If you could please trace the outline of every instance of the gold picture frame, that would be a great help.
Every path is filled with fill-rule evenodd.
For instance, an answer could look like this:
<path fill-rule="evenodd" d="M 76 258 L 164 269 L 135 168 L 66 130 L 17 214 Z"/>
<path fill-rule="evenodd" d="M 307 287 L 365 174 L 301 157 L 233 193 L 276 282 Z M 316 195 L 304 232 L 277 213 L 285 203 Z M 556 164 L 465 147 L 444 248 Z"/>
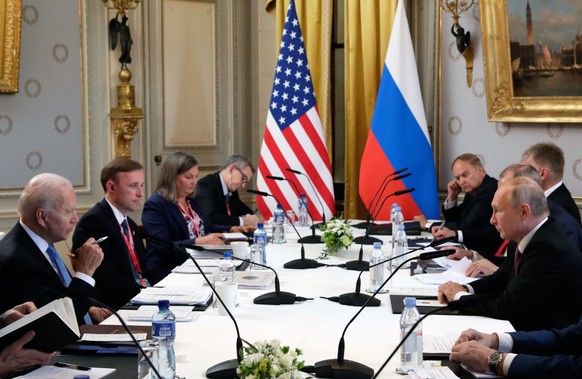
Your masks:
<path fill-rule="evenodd" d="M 519 97 L 514 95 L 512 61 L 511 63 L 507 0 L 480 0 L 481 26 L 483 41 L 483 50 L 488 120 L 498 122 L 549 122 L 578 123 L 582 122 L 582 96 L 525 96 Z"/>
<path fill-rule="evenodd" d="M 20 51 L 20 36 L 22 12 L 22 4 L 21 0 L 0 0 L 0 93 L 18 93 Z"/>

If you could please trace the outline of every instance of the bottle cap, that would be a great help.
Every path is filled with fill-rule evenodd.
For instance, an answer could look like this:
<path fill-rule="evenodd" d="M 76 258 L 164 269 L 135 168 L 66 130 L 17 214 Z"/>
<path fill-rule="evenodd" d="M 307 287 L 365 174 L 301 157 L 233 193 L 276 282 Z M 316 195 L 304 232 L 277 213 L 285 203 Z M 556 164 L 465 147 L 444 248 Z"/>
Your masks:
<path fill-rule="evenodd" d="M 158 300 L 158 307 L 161 309 L 165 309 L 169 308 L 170 303 L 169 300 L 164 299 L 162 300 Z"/>
<path fill-rule="evenodd" d="M 382 245 L 382 242 L 374 242 L 373 244 L 373 248 L 376 249 L 380 249 Z"/>
<path fill-rule="evenodd" d="M 405 225 L 400 224 L 400 225 L 397 226 L 398 230 L 405 230 Z"/>
<path fill-rule="evenodd" d="M 258 229 L 263 229 L 263 225 L 265 224 L 259 222 L 257 225 Z"/>
<path fill-rule="evenodd" d="M 223 257 L 226 258 L 232 258 L 233 254 L 232 255 L 232 251 L 228 251 L 224 253 Z"/>
<path fill-rule="evenodd" d="M 281 204 L 277 204 L 277 209 L 281 209 L 282 211 L 282 205 Z"/>
<path fill-rule="evenodd" d="M 404 298 L 404 303 L 405 307 L 415 307 L 416 305 L 416 298 L 414 297 L 408 297 Z"/>

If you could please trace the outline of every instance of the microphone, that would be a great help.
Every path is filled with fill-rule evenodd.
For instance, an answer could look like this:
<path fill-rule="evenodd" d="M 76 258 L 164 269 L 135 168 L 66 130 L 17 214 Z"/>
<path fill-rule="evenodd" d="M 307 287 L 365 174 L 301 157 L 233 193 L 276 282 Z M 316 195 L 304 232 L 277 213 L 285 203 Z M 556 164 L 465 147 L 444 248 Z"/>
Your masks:
<path fill-rule="evenodd" d="M 315 196 L 320 204 L 322 211 L 322 224 L 325 224 L 326 220 L 325 211 L 325 209 L 317 191 L 315 189 L 311 180 L 309 176 L 304 173 L 301 172 L 290 168 L 286 168 L 286 170 L 293 173 L 297 175 L 304 175 L 308 180 L 313 191 L 315 195 Z"/>
<path fill-rule="evenodd" d="M 462 297 L 458 300 L 450 302 L 444 307 L 439 307 L 428 312 L 421 317 L 410 329 L 401 340 L 373 377 L 373 378 L 377 378 L 378 376 L 390 360 L 422 321 L 428 316 L 445 310 L 456 311 L 481 303 L 497 296 L 497 293 L 487 293 L 485 294 L 467 295 Z"/>
<path fill-rule="evenodd" d="M 236 359 L 231 359 L 217 364 L 207 369 L 206 374 L 206 378 L 230 379 L 236 377 L 236 370 L 240 361 L 242 360 L 238 353 L 242 350 L 243 346 L 238 325 L 234 317 L 231 312 L 225 304 L 204 272 L 197 261 L 182 247 L 177 246 L 173 243 L 153 236 L 144 234 L 146 238 L 157 244 L 167 248 L 171 248 L 176 252 L 180 254 L 185 255 L 192 261 L 199 271 L 213 293 L 223 306 L 234 325 L 237 336 L 236 341 Z"/>
<path fill-rule="evenodd" d="M 380 207 L 373 220 L 367 228 L 364 236 L 355 238 L 353 242 L 360 243 L 360 248 L 358 258 L 357 260 L 348 261 L 345 265 L 346 269 L 351 270 L 361 271 L 362 270 L 367 271 L 369 268 L 369 263 L 363 260 L 363 246 L 366 242 L 371 243 L 376 242 L 380 242 L 380 240 L 376 238 L 368 239 L 371 228 L 379 214 L 384 204 L 387 199 L 393 196 L 399 196 L 404 194 L 409 193 L 415 190 L 415 188 L 407 188 L 407 189 L 396 191 L 386 196 L 381 203 Z"/>
<path fill-rule="evenodd" d="M 310 244 L 321 243 L 321 236 L 315 234 L 315 227 L 313 218 L 308 208 L 307 207 L 307 212 L 312 221 L 311 229 L 313 234 L 310 236 L 300 237 L 298 241 L 300 243 L 305 243 Z M 301 194 L 296 183 L 291 179 L 278 176 L 273 176 L 269 175 L 265 178 L 281 181 L 286 181 L 290 182 L 293 186 L 298 197 L 299 198 Z"/>
<path fill-rule="evenodd" d="M 293 260 L 284 264 L 284 268 L 293 269 L 309 269 L 324 266 L 324 264 L 320 263 L 315 260 L 305 258 L 305 251 L 303 243 L 301 243 L 301 259 Z M 273 195 L 269 193 L 255 190 L 251 189 L 247 189 L 247 193 L 248 192 L 262 196 L 269 196 L 273 197 L 278 204 L 281 204 L 279 200 Z M 290 222 L 290 224 L 299 238 L 302 238 L 294 224 L 290 219 L 288 215 L 285 213 L 286 217 Z"/>
<path fill-rule="evenodd" d="M 363 272 L 368 270 L 361 270 L 356 281 L 355 292 L 340 294 L 337 300 L 340 304 L 345 305 L 360 306 L 364 304 L 370 296 L 360 292 L 361 284 L 361 276 Z M 443 256 L 447 256 L 453 254 L 455 250 L 451 249 L 445 250 L 419 254 L 419 260 L 428 260 Z M 390 258 L 378 263 L 368 266 L 371 268 L 393 260 L 413 253 L 426 248 L 426 247 L 418 247 L 403 254 Z M 448 237 L 441 240 L 433 240 L 427 247 L 431 247 L 433 248 L 445 243 L 455 240 L 456 237 L 452 236 L 453 237 Z M 379 306 L 382 302 L 378 299 L 374 299 L 368 306 Z M 446 251 L 451 253 L 441 255 L 438 253 Z M 431 253 L 437 253 L 433 257 L 430 256 Z M 331 298 L 333 302 L 336 298 Z"/>
<path fill-rule="evenodd" d="M 405 168 L 398 170 L 391 173 L 386 176 L 371 200 L 367 206 L 368 212 L 367 220 L 358 224 L 352 226 L 360 228 L 364 229 L 369 227 L 372 213 L 373 213 L 372 209 L 372 205 L 378 196 L 384 192 L 386 183 L 388 179 L 405 171 L 409 168 Z"/>
<path fill-rule="evenodd" d="M 370 303 L 389 281 L 400 268 L 410 261 L 420 258 L 418 256 L 407 259 L 399 265 L 360 308 L 356 313 L 349 321 L 343 331 L 338 346 L 338 353 L 336 359 L 328 359 L 314 363 L 313 371 L 316 377 L 332 378 L 370 379 L 374 374 L 373 369 L 358 362 L 344 359 L 345 345 L 344 337 L 349 326 Z"/>
<path fill-rule="evenodd" d="M 109 310 L 116 317 L 130 337 L 135 345 L 141 353 L 146 360 L 148 364 L 158 378 L 162 377 L 157 369 L 143 349 L 126 323 L 123 319 L 114 308 L 98 300 L 91 297 L 87 297 L 82 299 L 77 295 L 70 296 L 52 288 L 46 287 L 45 289 L 49 292 L 59 297 L 69 297 L 73 299 L 78 298 L 81 300 L 85 300 L 91 304 Z"/>
<path fill-rule="evenodd" d="M 254 299 L 254 304 L 272 305 L 289 304 L 293 304 L 297 301 L 304 301 L 309 299 L 296 296 L 294 293 L 286 292 L 281 291 L 279 278 L 277 272 L 272 267 L 258 263 L 252 262 L 248 259 L 243 259 L 233 256 L 232 257 L 233 259 L 244 262 L 248 262 L 270 270 L 275 274 L 275 292 L 271 292 L 261 295 Z M 221 252 L 203 247 L 204 246 L 189 244 L 180 244 L 181 247 L 188 248 L 199 251 L 206 251 L 220 255 L 224 255 Z"/>

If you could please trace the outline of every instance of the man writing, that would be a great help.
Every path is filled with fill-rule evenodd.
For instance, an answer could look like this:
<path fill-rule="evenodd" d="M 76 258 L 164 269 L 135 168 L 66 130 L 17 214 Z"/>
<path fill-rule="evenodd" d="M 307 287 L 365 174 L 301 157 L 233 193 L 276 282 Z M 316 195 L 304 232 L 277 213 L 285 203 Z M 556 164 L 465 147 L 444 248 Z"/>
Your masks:
<path fill-rule="evenodd" d="M 138 211 L 141 207 L 144 194 L 144 175 L 143 166 L 139 163 L 126 158 L 117 158 L 107 164 L 101 171 L 101 183 L 106 197 L 80 218 L 73 236 L 73 251 L 81 246 L 84 241 L 91 237 L 97 238 L 109 237 L 100 244 L 104 254 L 104 260 L 93 276 L 96 281 L 96 288 L 99 292 L 97 299 L 115 308 L 120 308 L 138 294 L 141 288 L 149 286 L 144 269 L 145 248 L 136 223 L 128 216 L 129 212 Z"/>
<path fill-rule="evenodd" d="M 78 323 L 100 322 L 109 315 L 100 308 L 92 307 L 84 299 L 95 294 L 93 274 L 103 259 L 103 252 L 93 238 L 89 238 L 76 252 L 75 257 L 71 259 L 75 273 L 72 277 L 54 247 L 55 243 L 65 240 L 72 231 L 78 220 L 75 210 L 76 204 L 76 197 L 74 189 L 70 181 L 58 175 L 46 173 L 33 177 L 25 187 L 19 199 L 18 208 L 21 218 L 0 243 L 0 311 L 4 311 L 18 304 L 31 301 L 38 306 L 43 306 L 59 297 L 59 292 L 72 296 Z M 88 310 L 91 317 L 86 314 Z"/>
<path fill-rule="evenodd" d="M 241 155 L 231 155 L 218 172 L 208 175 L 200 180 L 197 184 L 195 198 L 203 215 L 213 223 L 219 225 L 229 225 L 235 227 L 232 231 L 241 231 L 246 232 L 256 228 L 259 219 L 247 205 L 241 201 L 238 193 L 238 189 L 244 188 L 251 180 L 255 170 L 249 159 Z"/>
<path fill-rule="evenodd" d="M 491 299 L 474 306 L 468 311 L 484 316 L 509 320 L 516 330 L 534 330 L 564 327 L 577 321 L 582 312 L 582 254 L 572 245 L 557 222 L 547 217 L 549 213 L 543 191 L 538 184 L 529 178 L 522 177 L 509 180 L 498 189 L 492 202 L 493 213 L 490 221 L 498 230 L 502 238 L 512 241 L 508 247 L 510 253 L 501 266 L 495 273 L 464 286 L 457 283 L 447 282 L 438 288 L 438 298 L 440 302 L 445 303 L 458 299 L 462 296 L 470 293 L 481 294 L 491 294 Z"/>

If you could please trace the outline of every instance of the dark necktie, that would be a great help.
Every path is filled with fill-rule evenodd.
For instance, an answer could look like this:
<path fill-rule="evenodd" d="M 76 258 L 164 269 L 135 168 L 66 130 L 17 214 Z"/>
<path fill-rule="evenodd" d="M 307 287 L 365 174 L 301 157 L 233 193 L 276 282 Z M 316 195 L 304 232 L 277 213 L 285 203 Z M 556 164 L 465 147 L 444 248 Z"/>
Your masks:
<path fill-rule="evenodd" d="M 231 191 L 230 193 L 229 191 L 225 196 L 225 201 L 227 214 L 230 216 L 231 214 L 229 202 L 230 202 L 230 198 L 232 195 Z"/>
<path fill-rule="evenodd" d="M 514 263 L 515 273 L 517 274 L 518 267 L 522 256 L 522 254 L 519 249 L 520 248 L 516 247 L 514 259 Z"/>
<path fill-rule="evenodd" d="M 127 219 L 124 219 L 121 224 L 121 227 L 126 238 L 129 238 L 129 230 L 128 226 Z"/>

